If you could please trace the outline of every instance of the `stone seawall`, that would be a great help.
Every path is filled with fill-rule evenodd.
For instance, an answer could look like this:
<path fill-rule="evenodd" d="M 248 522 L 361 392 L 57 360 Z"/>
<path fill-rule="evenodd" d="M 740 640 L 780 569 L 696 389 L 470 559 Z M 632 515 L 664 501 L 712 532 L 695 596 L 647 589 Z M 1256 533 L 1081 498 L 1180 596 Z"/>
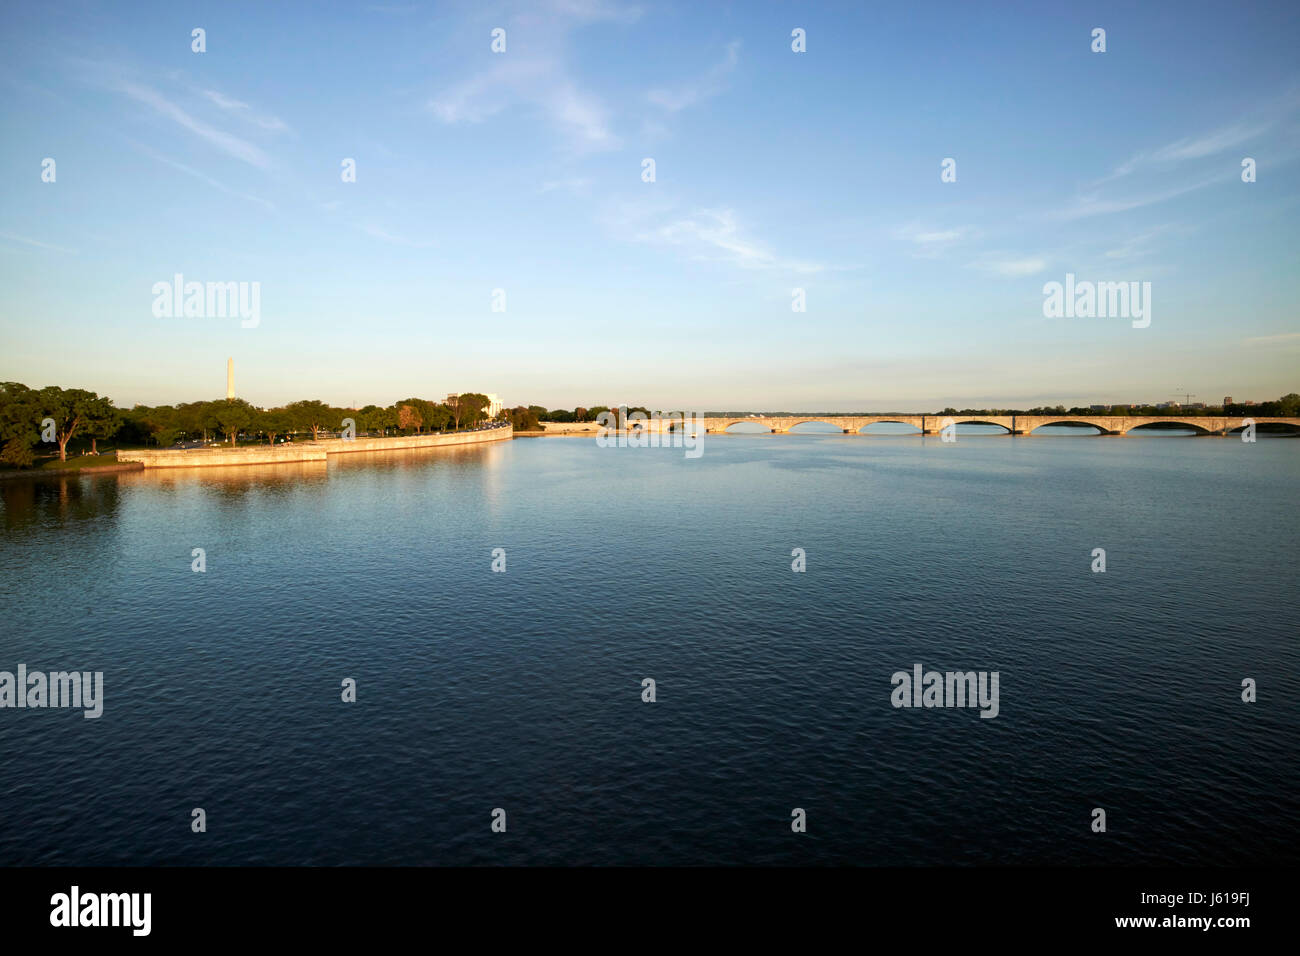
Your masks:
<path fill-rule="evenodd" d="M 314 443 L 317 447 L 324 448 L 328 455 L 364 452 L 385 451 L 399 449 L 435 447 L 505 440 L 513 437 L 513 428 L 506 427 L 459 433 L 404 436 L 385 438 L 357 438 L 353 440 L 329 439 Z"/>
<path fill-rule="evenodd" d="M 509 426 L 470 432 L 378 438 L 360 438 L 353 440 L 329 439 L 316 442 L 305 441 L 273 446 L 212 447 L 197 449 L 149 449 L 118 452 L 118 460 L 124 462 L 139 462 L 146 468 L 162 468 L 255 465 L 317 461 L 325 462 L 329 455 L 363 452 L 372 452 L 469 444 L 507 440 L 514 436 Z"/>

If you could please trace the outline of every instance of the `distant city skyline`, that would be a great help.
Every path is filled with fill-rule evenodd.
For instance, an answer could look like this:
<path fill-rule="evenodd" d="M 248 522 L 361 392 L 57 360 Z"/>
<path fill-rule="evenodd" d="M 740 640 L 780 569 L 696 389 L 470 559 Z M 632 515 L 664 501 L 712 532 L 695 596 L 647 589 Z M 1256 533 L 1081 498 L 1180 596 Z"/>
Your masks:
<path fill-rule="evenodd" d="M 550 409 L 617 400 L 673 409 L 889 410 L 1182 401 L 1269 400 L 1295 390 L 1300 357 L 1300 186 L 1300 9 L 1281 0 L 1249 6 L 1105 3 L 1006 11 L 947 1 L 916 10 L 555 1 L 528 4 L 416 3 L 343 9 L 286 5 L 181 9 L 166 3 L 8 5 L 0 12 L 1 168 L 7 187 L 0 219 L 0 380 L 93 389 L 121 406 L 218 399 L 227 356 L 240 367 L 239 396 L 261 407 L 307 398 L 357 407 L 471 387 Z M 1044 285 L 1067 280 L 1150 283 L 1149 327 L 1118 318 L 1045 318 Z M 153 287 L 176 277 L 257 290 L 258 320 L 224 314 L 158 317 Z M 1106 52 L 1091 51 L 1095 27 L 1106 29 Z M 506 30 L 506 51 L 491 51 L 493 29 Z M 806 53 L 792 50 L 793 29 L 806 32 Z"/>

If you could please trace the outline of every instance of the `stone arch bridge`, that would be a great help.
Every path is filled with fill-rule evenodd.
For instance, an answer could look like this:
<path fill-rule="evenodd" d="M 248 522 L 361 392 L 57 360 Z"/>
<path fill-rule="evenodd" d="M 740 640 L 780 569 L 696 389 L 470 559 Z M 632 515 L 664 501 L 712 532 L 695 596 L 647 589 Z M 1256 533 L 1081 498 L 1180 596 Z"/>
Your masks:
<path fill-rule="evenodd" d="M 879 423 L 900 423 L 915 427 L 924 435 L 937 434 L 945 424 L 991 424 L 1001 426 L 1008 435 L 1031 435 L 1037 428 L 1048 425 L 1090 425 L 1104 435 L 1124 435 L 1139 427 L 1155 424 L 1174 425 L 1190 428 L 1203 435 L 1225 435 L 1243 429 L 1246 420 L 1241 417 L 1120 416 L 1024 415 L 991 416 L 969 415 L 905 415 L 868 416 L 774 416 L 740 417 L 704 416 L 701 420 L 707 432 L 722 433 L 735 424 L 756 424 L 767 428 L 774 433 L 784 433 L 803 423 L 823 423 L 839 427 L 847 434 L 855 434 L 868 425 Z M 1261 417 L 1249 419 L 1258 425 L 1271 424 L 1289 425 L 1293 432 L 1300 432 L 1300 418 Z"/>

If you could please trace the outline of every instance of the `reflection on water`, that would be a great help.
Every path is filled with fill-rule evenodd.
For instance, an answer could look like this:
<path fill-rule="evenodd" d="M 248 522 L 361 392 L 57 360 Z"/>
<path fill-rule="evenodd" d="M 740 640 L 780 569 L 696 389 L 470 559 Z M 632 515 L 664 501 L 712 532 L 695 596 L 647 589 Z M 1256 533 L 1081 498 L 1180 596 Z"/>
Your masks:
<path fill-rule="evenodd" d="M 46 531 L 76 522 L 104 522 L 112 519 L 119 499 L 119 486 L 114 475 L 80 477 L 68 476 L 0 480 L 0 513 L 6 533 L 38 529 Z"/>

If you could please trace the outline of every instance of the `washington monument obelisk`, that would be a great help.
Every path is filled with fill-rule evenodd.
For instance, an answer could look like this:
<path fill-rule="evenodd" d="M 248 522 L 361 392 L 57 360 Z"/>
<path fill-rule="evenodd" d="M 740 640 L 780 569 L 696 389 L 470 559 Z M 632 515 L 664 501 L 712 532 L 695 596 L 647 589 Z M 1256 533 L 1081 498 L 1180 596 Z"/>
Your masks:
<path fill-rule="evenodd" d="M 227 365 L 227 385 L 226 394 L 227 400 L 231 400 L 235 398 L 234 384 L 233 357 L 229 357 Z"/>

